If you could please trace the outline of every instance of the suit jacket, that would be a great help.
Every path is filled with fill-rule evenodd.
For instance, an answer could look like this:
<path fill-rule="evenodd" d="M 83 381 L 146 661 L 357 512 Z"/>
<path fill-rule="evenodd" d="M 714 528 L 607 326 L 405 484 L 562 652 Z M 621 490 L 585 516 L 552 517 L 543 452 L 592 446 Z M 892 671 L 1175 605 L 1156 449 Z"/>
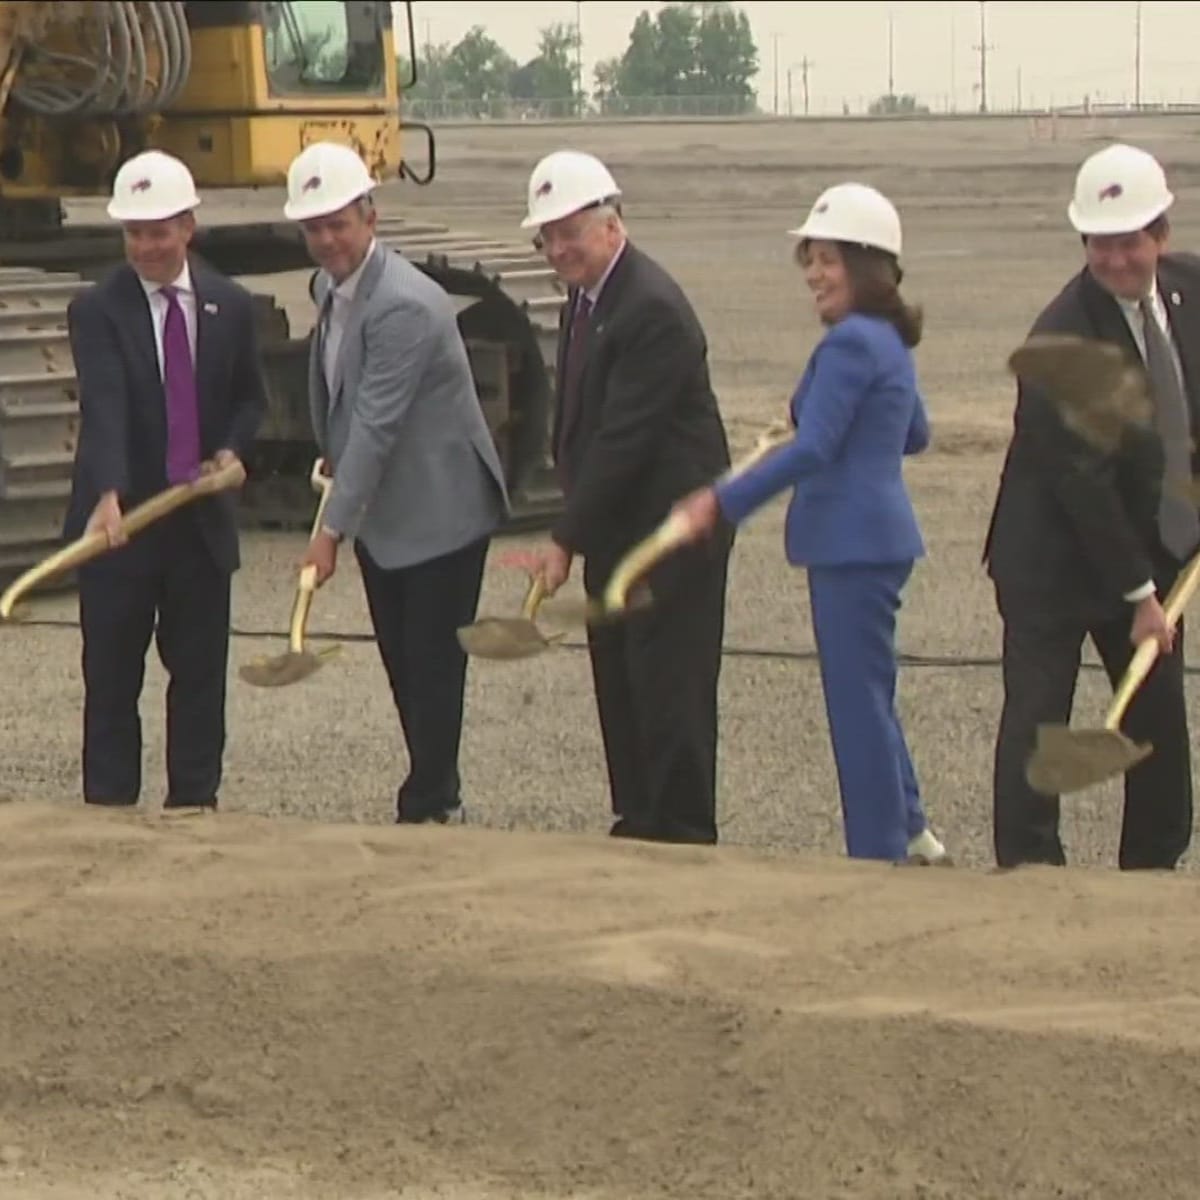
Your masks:
<path fill-rule="evenodd" d="M 728 443 L 708 372 L 706 338 L 695 312 L 680 287 L 660 265 L 628 241 L 592 309 L 575 404 L 568 409 L 563 391 L 567 327 L 575 297 L 573 292 L 561 315 L 553 440 L 556 461 L 566 474 L 564 511 L 551 530 L 554 541 L 572 552 L 610 564 L 663 520 L 680 497 L 710 481 L 729 465 Z"/>
<path fill-rule="evenodd" d="M 1155 568 L 1170 557 L 1158 538 L 1157 517 L 1165 461 L 1161 441 L 1153 428 L 1130 427 L 1116 453 L 1104 456 L 1066 429 L 1044 391 L 1019 384 L 1014 427 L 982 556 L 997 587 L 1047 612 L 1098 620 L 1117 616 L 1129 607 L 1123 597 L 1157 574 Z M 1141 367 L 1141 357 L 1118 303 L 1085 269 L 1071 279 L 1035 321 L 1031 332 L 1067 332 L 1108 341 L 1122 348 L 1132 364 Z M 1200 258 L 1171 254 L 1159 260 L 1158 285 L 1166 307 L 1193 415 L 1200 399 Z"/>
<path fill-rule="evenodd" d="M 786 554 L 792 565 L 824 566 L 884 563 L 923 557 L 924 543 L 902 474 L 903 456 L 923 451 L 929 440 L 929 427 L 910 352 L 891 323 L 882 318 L 853 313 L 831 327 L 814 350 L 792 399 L 791 408 L 796 438 L 742 476 L 718 486 L 718 497 L 725 517 L 736 524 L 788 486 L 794 488 L 785 523 Z"/>
<path fill-rule="evenodd" d="M 145 292 L 132 266 L 122 264 L 72 301 L 68 309 L 69 335 L 78 379 L 81 420 L 64 534 L 69 540 L 80 536 L 102 492 L 117 490 L 123 511 L 166 489 L 166 397 L 157 359 L 152 315 Z M 196 373 L 202 458 L 227 448 L 246 458 L 267 407 L 251 294 L 192 255 L 188 260 L 196 301 Z M 220 569 L 233 573 L 240 565 L 235 493 L 224 493 L 198 500 L 191 506 L 213 559 Z M 138 536 L 101 562 L 132 567 L 154 553 L 153 540 Z"/>
<path fill-rule="evenodd" d="M 310 406 L 315 439 L 335 478 L 324 521 L 338 533 L 359 539 L 379 567 L 396 569 L 444 555 L 495 531 L 508 513 L 508 497 L 499 455 L 485 421 L 452 302 L 445 291 L 397 253 L 378 243 L 367 261 L 352 300 L 337 357 L 332 395 L 326 385 L 319 337 L 314 333 L 310 354 Z M 314 296 L 320 308 L 334 281 L 322 270 L 315 280 Z"/>

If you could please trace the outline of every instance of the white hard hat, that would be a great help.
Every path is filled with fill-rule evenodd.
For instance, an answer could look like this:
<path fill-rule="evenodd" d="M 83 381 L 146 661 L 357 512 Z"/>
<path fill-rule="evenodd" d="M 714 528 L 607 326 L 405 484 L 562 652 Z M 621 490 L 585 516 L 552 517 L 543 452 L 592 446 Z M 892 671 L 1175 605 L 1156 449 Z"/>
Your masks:
<path fill-rule="evenodd" d="M 283 212 L 289 220 L 304 220 L 336 212 L 367 194 L 377 186 L 359 155 L 348 146 L 332 142 L 317 142 L 306 147 L 289 165 L 287 180 L 287 200 Z"/>
<path fill-rule="evenodd" d="M 593 155 L 571 150 L 560 150 L 547 155 L 535 167 L 529 179 L 527 215 L 521 223 L 522 228 L 535 228 L 602 202 L 619 198 L 621 192 L 608 169 Z"/>
<path fill-rule="evenodd" d="M 1097 152 L 1084 161 L 1077 173 L 1073 198 L 1068 207 L 1068 216 L 1074 228 L 1081 234 L 1118 234 L 1135 232 L 1144 228 L 1167 210 L 1175 198 L 1168 189 L 1163 169 L 1154 157 L 1145 151 L 1129 145 L 1117 143 Z"/>
<path fill-rule="evenodd" d="M 107 210 L 109 217 L 119 221 L 162 220 L 193 209 L 200 204 L 191 172 L 181 161 L 158 150 L 150 150 L 137 155 L 124 163 L 115 176 L 112 194 Z"/>
<path fill-rule="evenodd" d="M 803 239 L 842 241 L 877 248 L 899 257 L 902 243 L 901 224 L 897 211 L 890 201 L 874 188 L 860 183 L 848 182 L 830 187 L 818 197 L 802 227 L 787 231 L 793 236 Z"/>

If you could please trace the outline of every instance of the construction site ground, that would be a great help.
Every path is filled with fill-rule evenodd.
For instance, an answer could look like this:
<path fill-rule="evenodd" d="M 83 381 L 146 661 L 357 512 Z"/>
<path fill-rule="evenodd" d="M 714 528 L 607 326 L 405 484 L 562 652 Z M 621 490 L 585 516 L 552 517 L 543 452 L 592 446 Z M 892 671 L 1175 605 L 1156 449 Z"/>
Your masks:
<path fill-rule="evenodd" d="M 708 329 L 714 377 L 735 452 L 780 414 L 819 332 L 786 236 L 824 185 L 857 177 L 893 196 L 905 218 L 905 292 L 927 311 L 918 363 L 933 422 L 933 446 L 906 469 L 930 551 L 910 582 L 900 623 L 901 707 L 931 822 L 957 859 L 954 870 L 904 870 L 847 860 L 803 576 L 782 558 L 782 498 L 740 531 L 731 571 L 721 705 L 719 848 L 683 848 L 608 841 L 607 789 L 582 635 L 538 659 L 471 665 L 462 761 L 468 826 L 399 828 L 389 823 L 405 754 L 351 554 L 315 602 L 311 632 L 353 635 L 316 675 L 292 688 L 252 689 L 235 672 L 247 660 L 283 650 L 302 534 L 246 534 L 235 584 L 227 765 L 219 816 L 163 816 L 163 669 L 151 657 L 143 706 L 147 763 L 142 811 L 86 811 L 78 796 L 82 688 L 74 596 L 50 595 L 36 605 L 37 623 L 0 630 L 0 747 L 0 1196 L 17 1200 L 794 1200 L 1192 1199 L 1200 1179 L 1200 881 L 1190 860 L 1174 876 L 1118 874 L 1119 782 L 1063 803 L 1070 868 L 991 872 L 991 757 L 1000 706 L 999 621 L 979 556 L 1012 415 L 1006 356 L 1081 259 L 1065 211 L 1078 161 L 1114 136 L 1145 146 L 1165 161 L 1175 193 L 1173 244 L 1200 246 L 1200 118 L 925 122 L 449 127 L 439 131 L 439 179 L 425 190 L 394 183 L 380 192 L 383 209 L 508 238 L 518 234 L 528 172 L 541 153 L 565 144 L 599 152 L 624 186 L 631 236 L 679 276 Z M 205 199 L 205 219 L 279 216 L 281 192 Z M 1075 724 L 1099 724 L 1109 690 L 1090 650 L 1077 695 Z M 516 613 L 525 578 L 491 563 L 480 612 Z M 280 288 L 301 331 L 312 321 L 303 279 L 252 281 Z"/>

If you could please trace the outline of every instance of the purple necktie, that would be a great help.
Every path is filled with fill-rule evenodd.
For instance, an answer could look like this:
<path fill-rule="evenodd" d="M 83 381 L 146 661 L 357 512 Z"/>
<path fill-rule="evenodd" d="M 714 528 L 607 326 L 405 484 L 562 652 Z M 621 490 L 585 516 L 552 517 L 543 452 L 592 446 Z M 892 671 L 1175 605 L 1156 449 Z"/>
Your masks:
<path fill-rule="evenodd" d="M 193 480 L 198 476 L 201 455 L 197 395 L 194 367 L 188 339 L 185 318 L 174 286 L 168 285 L 159 288 L 168 303 L 163 335 L 164 382 L 166 398 L 167 432 L 167 449 L 166 462 L 168 483 L 172 485 Z"/>

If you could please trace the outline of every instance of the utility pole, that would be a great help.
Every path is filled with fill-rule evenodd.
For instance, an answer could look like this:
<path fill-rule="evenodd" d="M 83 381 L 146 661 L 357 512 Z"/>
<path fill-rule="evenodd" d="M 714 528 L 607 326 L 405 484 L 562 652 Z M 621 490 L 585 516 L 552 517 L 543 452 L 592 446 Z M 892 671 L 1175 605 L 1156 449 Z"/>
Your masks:
<path fill-rule="evenodd" d="M 889 10 L 888 17 L 888 86 L 887 95 L 891 98 L 895 96 L 894 81 L 894 22 L 893 15 Z"/>
<path fill-rule="evenodd" d="M 1140 0 L 1136 0 L 1135 7 L 1135 107 L 1141 109 L 1141 62 L 1142 54 L 1141 45 L 1142 23 L 1141 19 L 1142 13 L 1142 6 Z"/>
<path fill-rule="evenodd" d="M 979 112 L 984 115 L 988 112 L 987 89 L 987 54 L 990 47 L 987 42 L 986 33 L 986 15 L 985 0 L 979 0 L 980 38 L 977 48 L 980 55 L 980 72 L 979 81 L 980 101 Z"/>
<path fill-rule="evenodd" d="M 780 33 L 772 33 L 773 51 L 774 96 L 774 115 L 779 116 L 779 100 L 780 96 L 779 85 L 779 60 L 778 58 Z"/>
<path fill-rule="evenodd" d="M 585 107 L 583 88 L 582 59 L 582 22 L 581 18 L 582 0 L 576 0 L 576 73 L 577 105 L 578 117 L 583 118 Z"/>
<path fill-rule="evenodd" d="M 805 116 L 809 115 L 809 72 L 810 66 L 816 65 L 811 63 L 806 55 L 801 64 L 803 96 L 803 109 Z"/>
<path fill-rule="evenodd" d="M 950 53 L 949 57 L 950 75 L 950 111 L 956 111 L 956 37 L 954 4 L 949 5 L 950 33 Z"/>

